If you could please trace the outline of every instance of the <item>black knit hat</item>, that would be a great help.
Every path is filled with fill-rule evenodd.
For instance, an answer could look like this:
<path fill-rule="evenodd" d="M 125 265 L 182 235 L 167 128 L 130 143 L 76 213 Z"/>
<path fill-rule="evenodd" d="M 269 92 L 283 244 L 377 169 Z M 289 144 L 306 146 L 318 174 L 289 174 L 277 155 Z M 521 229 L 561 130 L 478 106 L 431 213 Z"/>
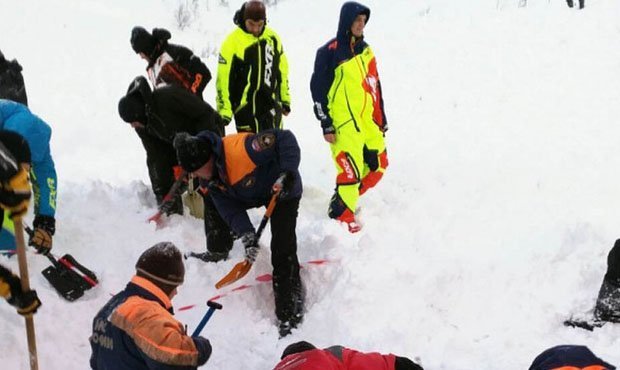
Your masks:
<path fill-rule="evenodd" d="M 308 342 L 304 341 L 300 341 L 300 342 L 293 343 L 287 346 L 283 352 L 281 358 L 282 359 L 289 355 L 304 352 L 310 350 L 316 349 L 316 347 L 312 344 Z"/>
<path fill-rule="evenodd" d="M 157 44 L 156 38 L 151 35 L 147 30 L 139 26 L 135 26 L 132 30 L 130 42 L 133 50 L 137 53 L 141 52 L 148 56 L 152 54 Z"/>
<path fill-rule="evenodd" d="M 154 283 L 158 286 L 164 288 L 173 288 L 183 283 L 185 272 L 182 255 L 178 248 L 171 242 L 159 242 L 142 253 L 135 266 L 138 274 Z"/>
<path fill-rule="evenodd" d="M 135 93 L 124 96 L 119 100 L 118 107 L 118 111 L 120 116 L 125 122 L 130 123 L 138 121 L 146 125 L 147 121 L 145 103 L 140 94 Z"/>
<path fill-rule="evenodd" d="M 189 172 L 193 172 L 199 169 L 203 166 L 210 160 L 212 153 L 211 144 L 198 138 L 183 132 L 176 135 L 173 142 L 173 145 L 176 151 L 178 162 L 185 171 Z"/>

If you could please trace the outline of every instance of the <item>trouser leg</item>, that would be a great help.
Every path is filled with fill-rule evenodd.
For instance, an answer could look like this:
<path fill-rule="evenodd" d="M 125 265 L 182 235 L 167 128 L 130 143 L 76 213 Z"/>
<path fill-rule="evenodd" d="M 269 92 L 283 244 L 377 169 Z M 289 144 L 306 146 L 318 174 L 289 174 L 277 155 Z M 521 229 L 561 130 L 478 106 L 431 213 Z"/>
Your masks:
<path fill-rule="evenodd" d="M 608 255 L 608 266 L 607 271 L 602 283 L 598 296 L 594 314 L 597 319 L 605 321 L 620 322 L 620 240 L 616 240 L 614 246 Z"/>
<path fill-rule="evenodd" d="M 208 195 L 203 195 L 204 203 L 204 227 L 207 247 L 207 251 L 211 253 L 217 253 L 222 255 L 223 259 L 227 258 L 228 254 L 231 249 L 233 244 L 233 240 L 230 229 L 217 210 L 210 196 Z"/>
<path fill-rule="evenodd" d="M 280 334 L 285 335 L 300 323 L 303 317 L 303 308 L 304 300 L 301 281 L 299 273 L 299 263 L 297 255 L 296 223 L 300 198 L 278 201 L 270 220 L 272 235 L 271 245 L 273 272 L 273 286 L 275 301 L 276 315 L 280 323 Z"/>

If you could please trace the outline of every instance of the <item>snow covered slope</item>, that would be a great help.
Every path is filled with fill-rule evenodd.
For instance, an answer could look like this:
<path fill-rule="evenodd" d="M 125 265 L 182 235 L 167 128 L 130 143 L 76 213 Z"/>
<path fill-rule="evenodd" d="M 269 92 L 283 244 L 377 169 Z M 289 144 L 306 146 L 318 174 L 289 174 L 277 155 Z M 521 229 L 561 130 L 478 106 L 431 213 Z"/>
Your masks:
<path fill-rule="evenodd" d="M 422 363 L 425 369 L 471 370 L 526 369 L 537 354 L 555 344 L 585 344 L 605 360 L 620 366 L 620 326 L 609 325 L 593 333 L 564 328 L 561 322 L 570 314 L 591 308 L 605 270 L 606 254 L 620 234 L 619 197 L 620 141 L 620 3 L 616 0 L 588 0 L 584 11 L 567 8 L 564 0 L 530 0 L 526 8 L 517 8 L 517 0 L 365 0 L 372 12 L 365 34 L 378 59 L 390 129 L 386 137 L 391 164 L 382 183 L 361 200 L 364 230 L 355 236 L 325 217 L 335 172 L 310 103 L 309 82 L 316 48 L 335 34 L 341 2 L 330 0 L 282 0 L 268 11 L 269 22 L 281 35 L 291 66 L 292 112 L 284 124 L 296 133 L 302 148 L 302 171 L 305 186 L 298 223 L 299 257 L 303 261 L 328 257 L 333 263 L 305 268 L 302 276 L 307 289 L 307 313 L 302 327 L 284 340 L 277 340 L 271 288 L 267 283 L 220 299 L 225 309 L 216 313 L 203 332 L 212 342 L 214 353 L 204 369 L 272 369 L 286 344 L 303 339 L 324 347 L 334 344 L 406 355 Z M 218 45 L 233 26 L 231 17 L 242 1 L 229 0 L 230 7 L 219 7 L 219 1 L 201 1 L 199 17 L 183 32 L 174 26 L 175 1 L 120 0 L 0 1 L 0 49 L 8 58 L 17 58 L 23 66 L 31 108 L 54 128 L 52 147 L 60 181 L 56 254 L 70 253 L 99 275 L 101 286 L 73 304 L 61 300 L 38 272 L 49 265 L 44 257 L 29 255 L 31 282 L 45 304 L 35 318 L 41 369 L 67 370 L 88 368 L 90 325 L 95 312 L 132 276 L 134 263 L 142 251 L 158 241 L 171 240 L 184 250 L 203 251 L 202 221 L 187 217 L 173 217 L 167 227 L 157 231 L 144 220 L 154 211 L 143 150 L 137 136 L 118 118 L 116 104 L 133 77 L 144 72 L 144 63 L 131 50 L 128 39 L 133 25 L 169 28 L 174 42 L 190 46 L 215 72 Z M 206 300 L 217 293 L 212 285 L 243 255 L 238 245 L 229 262 L 212 265 L 188 260 L 186 281 L 174 303 L 176 307 L 199 303 L 200 307 L 176 313 L 193 330 L 204 313 Z M 24 324 L 9 305 L 0 303 L 0 361 L 3 369 L 28 369 Z M 269 254 L 265 249 L 247 280 L 270 271 Z M 0 257 L 0 262 L 17 271 L 17 261 Z M 205 91 L 207 101 L 214 102 L 214 82 Z M 261 210 L 251 213 L 257 223 Z"/>

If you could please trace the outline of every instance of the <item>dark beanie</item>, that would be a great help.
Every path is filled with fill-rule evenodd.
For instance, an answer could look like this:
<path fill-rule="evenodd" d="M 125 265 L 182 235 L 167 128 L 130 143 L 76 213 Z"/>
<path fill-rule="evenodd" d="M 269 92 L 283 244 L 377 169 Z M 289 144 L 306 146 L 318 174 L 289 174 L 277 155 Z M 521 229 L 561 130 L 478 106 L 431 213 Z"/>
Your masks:
<path fill-rule="evenodd" d="M 142 98 L 139 94 L 131 94 L 122 97 L 119 101 L 118 106 L 118 111 L 120 116 L 125 122 L 130 123 L 138 121 L 146 125 L 146 113 L 145 104 Z"/>
<path fill-rule="evenodd" d="M 285 357 L 290 355 L 293 354 L 304 352 L 310 350 L 316 349 L 316 347 L 310 343 L 305 341 L 301 341 L 299 342 L 293 343 L 287 346 L 283 352 L 281 358 L 279 359 L 284 359 Z"/>
<path fill-rule="evenodd" d="M 182 168 L 188 172 L 193 172 L 199 169 L 203 166 L 210 160 L 212 153 L 211 144 L 196 137 L 190 135 L 184 132 L 183 132 L 176 135 L 173 142 L 173 145 L 176 151 L 178 161 Z"/>
<path fill-rule="evenodd" d="M 139 26 L 135 26 L 132 30 L 130 42 L 133 50 L 137 53 L 141 52 L 148 56 L 152 54 L 157 44 L 157 40 L 145 29 Z"/>
<path fill-rule="evenodd" d="M 243 20 L 247 20 L 249 19 L 257 21 L 262 20 L 266 20 L 266 11 L 265 6 L 262 1 L 252 0 L 245 3 L 243 15 Z"/>
<path fill-rule="evenodd" d="M 182 255 L 178 248 L 171 242 L 159 242 L 142 253 L 135 266 L 138 274 L 151 281 L 161 288 L 171 287 L 175 287 L 183 283 L 185 272 Z"/>

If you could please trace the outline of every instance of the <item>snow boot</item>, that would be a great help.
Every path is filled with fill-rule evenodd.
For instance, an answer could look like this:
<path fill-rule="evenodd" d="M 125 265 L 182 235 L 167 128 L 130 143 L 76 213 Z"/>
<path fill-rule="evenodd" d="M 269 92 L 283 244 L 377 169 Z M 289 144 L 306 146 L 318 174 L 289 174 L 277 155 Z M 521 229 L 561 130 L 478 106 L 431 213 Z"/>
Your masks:
<path fill-rule="evenodd" d="M 599 292 L 594 312 L 594 316 L 596 320 L 616 323 L 620 323 L 620 281 L 614 281 L 614 282 L 604 279 Z"/>

